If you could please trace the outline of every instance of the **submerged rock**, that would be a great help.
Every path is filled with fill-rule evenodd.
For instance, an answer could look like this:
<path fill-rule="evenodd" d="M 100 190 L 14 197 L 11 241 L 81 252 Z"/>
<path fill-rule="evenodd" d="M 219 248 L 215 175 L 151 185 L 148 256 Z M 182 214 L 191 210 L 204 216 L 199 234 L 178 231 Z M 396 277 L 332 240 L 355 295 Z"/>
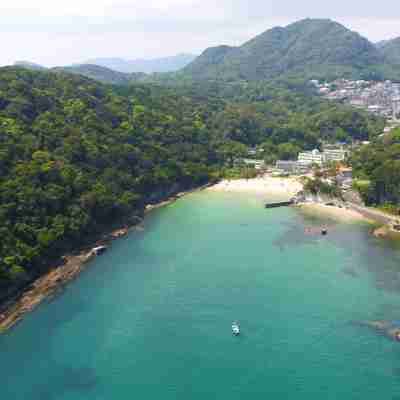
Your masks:
<path fill-rule="evenodd" d="M 357 324 L 368 327 L 385 336 L 393 340 L 400 342 L 400 321 L 373 320 L 368 321 L 362 321 Z"/>

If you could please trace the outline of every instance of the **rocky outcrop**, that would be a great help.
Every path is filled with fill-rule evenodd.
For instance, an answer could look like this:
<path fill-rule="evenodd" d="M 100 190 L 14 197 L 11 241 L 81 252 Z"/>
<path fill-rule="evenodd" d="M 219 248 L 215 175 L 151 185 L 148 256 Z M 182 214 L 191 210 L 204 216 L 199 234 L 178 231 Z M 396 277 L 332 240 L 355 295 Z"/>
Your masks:
<path fill-rule="evenodd" d="M 390 231 L 388 227 L 387 226 L 384 226 L 374 229 L 373 234 L 376 238 L 385 238 L 389 235 Z"/>
<path fill-rule="evenodd" d="M 379 334 L 383 335 L 392 340 L 400 341 L 400 321 L 373 320 L 369 320 L 365 321 L 361 321 L 356 323 L 357 325 L 364 326 L 370 328 Z"/>

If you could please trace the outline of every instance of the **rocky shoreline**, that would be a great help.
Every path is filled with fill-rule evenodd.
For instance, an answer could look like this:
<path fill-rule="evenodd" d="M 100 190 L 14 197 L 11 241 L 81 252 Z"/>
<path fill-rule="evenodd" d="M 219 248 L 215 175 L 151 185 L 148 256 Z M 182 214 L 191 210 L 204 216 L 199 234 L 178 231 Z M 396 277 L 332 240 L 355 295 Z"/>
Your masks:
<path fill-rule="evenodd" d="M 91 246 L 81 251 L 76 255 L 67 255 L 62 258 L 63 262 L 60 266 L 52 268 L 45 274 L 39 278 L 3 305 L 3 309 L 0 313 L 0 333 L 4 332 L 16 325 L 25 315 L 33 310 L 43 301 L 53 295 L 60 289 L 78 277 L 89 261 L 98 255 L 98 249 L 105 249 L 112 244 L 111 242 L 127 235 L 131 229 L 137 229 L 142 221 L 141 220 L 131 226 L 117 229 L 106 235 L 102 239 L 97 241 Z M 167 199 L 154 204 L 147 205 L 144 211 L 145 215 L 156 209 L 169 205 L 186 195 L 195 192 L 208 188 L 213 184 L 208 184 L 197 188 L 169 196 Z"/>
<path fill-rule="evenodd" d="M 398 218 L 395 217 L 378 210 L 361 205 L 335 198 L 301 193 L 295 199 L 296 206 L 303 210 L 315 213 L 323 214 L 345 222 L 352 222 L 363 221 L 375 226 L 371 232 L 376 238 L 400 239 L 400 230 L 397 229 L 399 225 Z"/>

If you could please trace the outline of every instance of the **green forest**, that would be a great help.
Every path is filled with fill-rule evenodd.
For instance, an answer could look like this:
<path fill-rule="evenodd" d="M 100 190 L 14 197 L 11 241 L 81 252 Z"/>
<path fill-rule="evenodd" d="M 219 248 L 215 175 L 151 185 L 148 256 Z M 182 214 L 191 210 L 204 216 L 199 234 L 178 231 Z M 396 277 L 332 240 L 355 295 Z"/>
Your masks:
<path fill-rule="evenodd" d="M 122 221 L 127 223 L 142 216 L 145 205 L 159 201 L 174 193 L 217 180 L 226 173 L 236 158 L 245 156 L 249 147 L 263 147 L 266 160 L 271 163 L 278 158 L 293 159 L 299 150 L 317 148 L 322 141 L 373 139 L 382 131 L 384 121 L 359 110 L 321 100 L 304 80 L 290 80 L 250 83 L 239 82 L 234 84 L 210 82 L 199 83 L 179 82 L 172 84 L 137 83 L 121 86 L 105 85 L 83 76 L 53 71 L 32 71 L 22 68 L 6 67 L 0 69 L 0 235 L 0 291 L 20 282 L 26 282 L 43 273 L 54 260 L 78 246 L 90 236 Z"/>
<path fill-rule="evenodd" d="M 367 204 L 375 206 L 383 206 L 389 210 L 399 214 L 400 210 L 400 128 L 394 130 L 383 138 L 375 140 L 372 144 L 363 147 L 353 155 L 352 161 L 354 172 L 358 180 L 357 186 L 364 199 Z"/>

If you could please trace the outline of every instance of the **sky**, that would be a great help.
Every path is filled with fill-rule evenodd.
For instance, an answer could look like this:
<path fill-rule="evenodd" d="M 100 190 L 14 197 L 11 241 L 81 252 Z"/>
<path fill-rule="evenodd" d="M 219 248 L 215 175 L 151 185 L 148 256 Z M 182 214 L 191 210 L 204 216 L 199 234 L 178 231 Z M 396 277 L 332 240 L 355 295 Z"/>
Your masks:
<path fill-rule="evenodd" d="M 9 65 L 18 60 L 27 60 L 47 66 L 66 65 L 100 57 L 118 57 L 130 59 L 163 57 L 185 52 L 199 54 L 207 47 L 224 44 L 239 45 L 260 33 L 275 26 L 283 26 L 307 17 L 333 19 L 360 33 L 372 41 L 384 40 L 400 36 L 400 0 L 390 0 L 371 1 L 365 0 L 337 0 L 330 2 L 316 0 L 144 0 L 0 0 L 0 38 L 1 42 L 0 65 Z"/>

